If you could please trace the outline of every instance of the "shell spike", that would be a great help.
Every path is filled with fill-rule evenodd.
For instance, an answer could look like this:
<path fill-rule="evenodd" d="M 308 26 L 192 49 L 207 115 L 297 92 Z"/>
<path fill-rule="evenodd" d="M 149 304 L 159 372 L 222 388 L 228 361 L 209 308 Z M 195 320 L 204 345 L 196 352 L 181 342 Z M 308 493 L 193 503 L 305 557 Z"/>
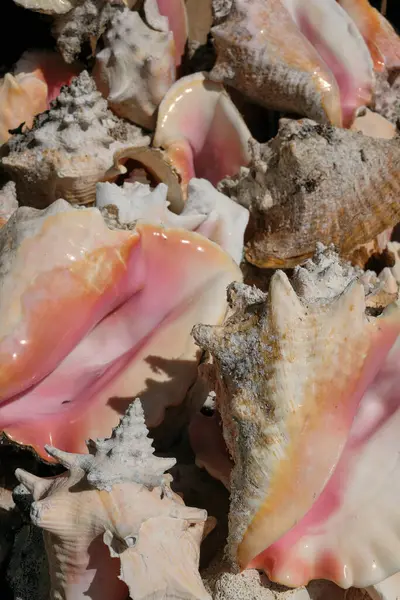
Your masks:
<path fill-rule="evenodd" d="M 54 458 L 61 464 L 65 467 L 71 470 L 78 468 L 87 471 L 89 468 L 93 459 L 92 455 L 85 455 L 70 453 L 60 450 L 54 447 L 49 445 L 45 445 L 45 449 L 48 454 Z"/>
<path fill-rule="evenodd" d="M 15 472 L 15 476 L 18 481 L 25 486 L 26 489 L 31 493 L 35 500 L 39 499 L 47 490 L 49 486 L 49 481 L 45 479 L 40 478 L 35 475 L 28 472 L 18 467 Z"/>

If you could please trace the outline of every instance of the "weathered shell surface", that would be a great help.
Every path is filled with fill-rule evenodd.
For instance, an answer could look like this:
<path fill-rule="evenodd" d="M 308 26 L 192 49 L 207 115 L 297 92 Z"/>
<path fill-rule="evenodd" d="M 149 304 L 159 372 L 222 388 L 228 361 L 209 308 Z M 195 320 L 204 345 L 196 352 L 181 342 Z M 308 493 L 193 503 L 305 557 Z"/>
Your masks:
<path fill-rule="evenodd" d="M 246 255 L 248 261 L 260 267 L 292 267 L 313 255 L 318 241 L 327 244 L 334 243 L 343 258 L 350 257 L 357 247 L 374 239 L 381 233 L 396 225 L 400 218 L 400 137 L 389 140 L 379 140 L 357 133 L 317 124 L 307 119 L 296 121 L 282 119 L 277 137 L 264 146 L 253 145 L 253 159 L 248 169 L 243 169 L 238 177 L 226 180 L 218 187 L 237 201 L 250 209 L 251 219 Z"/>
<path fill-rule="evenodd" d="M 362 587 L 390 574 L 393 553 L 398 546 L 397 537 L 386 551 L 375 550 L 380 529 L 366 528 L 373 516 L 381 518 L 382 531 L 387 532 L 393 519 L 394 503 L 388 497 L 386 476 L 379 489 L 382 493 L 367 506 L 371 514 L 364 514 L 365 521 L 351 525 L 357 530 L 347 538 L 348 518 L 338 507 L 340 534 L 335 537 L 334 519 L 329 522 L 330 511 L 317 513 L 329 523 L 327 530 L 301 528 L 302 520 L 319 497 L 342 453 L 360 400 L 385 359 L 399 332 L 398 310 L 379 318 L 366 316 L 366 282 L 358 281 L 351 266 L 336 267 L 329 254 L 317 256 L 317 264 L 295 271 L 294 288 L 280 270 L 273 275 L 267 297 L 251 287 L 234 284 L 229 288 L 229 297 L 234 313 L 221 327 L 196 326 L 193 333 L 200 346 L 210 351 L 215 363 L 219 381 L 218 409 L 222 417 L 224 438 L 235 463 L 231 478 L 230 530 L 228 548 L 231 558 L 242 567 L 263 568 L 274 581 L 296 587 L 316 578 L 331 579 L 343 587 L 354 585 Z M 345 501 L 351 512 L 356 492 L 352 487 Z M 370 558 L 363 563 L 358 561 L 360 545 Z M 294 538 L 289 538 L 296 523 L 300 525 Z M 385 449 L 392 440 L 392 434 L 382 442 Z M 392 475 L 398 488 L 398 471 Z"/>
<path fill-rule="evenodd" d="M 191 598 L 201 600 L 210 600 L 198 572 L 200 542 L 207 514 L 204 510 L 186 507 L 180 497 L 173 493 L 168 485 L 171 477 L 163 474 L 175 464 L 175 459 L 156 458 L 144 421 L 144 414 L 139 399 L 132 403 L 111 438 L 87 442 L 89 454 L 73 455 L 48 446 L 48 452 L 69 469 L 68 473 L 55 478 L 42 479 L 18 468 L 15 475 L 32 494 L 31 519 L 34 524 L 44 530 L 51 580 L 51 598 L 64 598 L 68 600 L 100 599 L 126 600 L 128 586 L 131 597 L 140 600 L 151 597 L 168 598 Z"/>
<path fill-rule="evenodd" d="M 15 4 L 16 4 L 25 8 L 53 16 L 67 13 L 76 5 L 78 0 L 14 0 Z"/>
<path fill-rule="evenodd" d="M 115 15 L 105 36 L 105 47 L 97 54 L 94 76 L 99 89 L 107 100 L 114 113 L 133 122 L 150 129 L 155 126 L 155 113 L 162 99 L 175 80 L 175 61 L 173 37 L 170 31 L 157 31 L 149 27 L 141 18 L 138 12 L 133 12 L 127 9 Z"/>
<path fill-rule="evenodd" d="M 253 100 L 267 107 L 309 117 L 324 123 L 329 122 L 338 126 L 351 124 L 357 108 L 371 101 L 373 81 L 373 67 L 367 46 L 353 22 L 335 0 L 316 1 L 310 0 L 306 3 L 296 0 L 233 0 L 231 11 L 221 23 L 212 29 L 217 52 L 217 62 L 211 73 L 211 78 L 233 86 Z"/>
<path fill-rule="evenodd" d="M 135 145 L 142 146 L 150 142 L 148 137 L 143 136 L 140 129 L 117 118 L 107 108 L 107 104 L 98 91 L 92 78 L 84 70 L 71 84 L 61 92 L 50 111 L 42 114 L 36 119 L 33 129 L 25 134 L 14 135 L 3 148 L 1 163 L 16 183 L 19 203 L 42 208 L 62 197 L 72 203 L 83 204 L 94 202 L 96 182 L 107 179 L 107 172 L 113 165 L 115 151 Z"/>
<path fill-rule="evenodd" d="M 0 189 L 0 227 L 2 227 L 9 219 L 18 207 L 18 204 L 16 192 L 16 186 L 14 182 L 11 181 L 5 184 Z"/>

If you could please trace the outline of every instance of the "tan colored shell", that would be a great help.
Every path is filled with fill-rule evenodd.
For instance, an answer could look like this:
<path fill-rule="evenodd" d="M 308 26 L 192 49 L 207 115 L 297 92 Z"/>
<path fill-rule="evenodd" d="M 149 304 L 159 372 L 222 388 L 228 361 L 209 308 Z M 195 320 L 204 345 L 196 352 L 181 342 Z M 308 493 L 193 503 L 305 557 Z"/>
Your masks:
<path fill-rule="evenodd" d="M 137 162 L 150 176 L 156 183 L 165 183 L 168 188 L 167 199 L 173 211 L 179 213 L 184 208 L 184 199 L 179 176 L 166 152 L 159 149 L 142 146 L 133 146 L 117 151 L 114 156 L 114 167 L 107 173 L 107 177 L 112 179 L 117 176 L 128 173 L 129 161 Z"/>
<path fill-rule="evenodd" d="M 175 80 L 175 61 L 173 36 L 170 31 L 157 31 L 148 26 L 141 18 L 139 13 L 127 9 L 115 15 L 105 35 L 104 48 L 97 54 L 94 75 L 97 85 L 114 113 L 144 127 L 151 129 L 155 126 L 157 108 L 162 99 Z"/>
<path fill-rule="evenodd" d="M 253 143 L 253 159 L 249 169 L 243 169 L 237 178 L 223 180 L 220 189 L 250 209 L 251 216 L 246 253 L 247 260 L 258 267 L 293 267 L 314 254 L 317 241 L 326 244 L 334 243 L 342 257 L 349 259 L 356 248 L 375 239 L 379 234 L 392 227 L 400 220 L 400 137 L 389 140 L 379 140 L 357 133 L 318 124 L 306 119 L 298 121 L 282 119 L 277 137 L 263 147 Z"/>
<path fill-rule="evenodd" d="M 29 73 L 20 73 L 15 76 L 8 72 L 4 78 L 0 80 L 0 146 L 8 140 L 11 136 L 8 130 L 14 130 L 24 123 L 26 128 L 30 128 L 33 122 L 34 116 L 46 110 L 47 106 L 47 86 L 45 82 L 38 78 L 35 74 Z"/>
<path fill-rule="evenodd" d="M 360 272 L 349 265 L 340 265 L 330 251 L 323 251 L 304 268 L 296 269 L 292 286 L 284 273 L 278 270 L 272 277 L 268 295 L 242 284 L 232 284 L 227 291 L 233 314 L 222 327 L 199 325 L 192 330 L 196 342 L 212 354 L 219 381 L 218 409 L 222 417 L 224 438 L 235 464 L 231 477 L 231 498 L 228 547 L 230 558 L 243 569 L 261 552 L 277 540 L 305 515 L 324 481 L 313 477 L 330 454 L 331 442 L 339 430 L 346 399 L 352 393 L 364 367 L 365 361 L 380 330 L 379 319 L 366 316 L 366 295 L 369 283 L 358 279 Z M 318 461 L 309 461 L 307 451 L 324 438 L 325 444 Z M 335 398 L 336 413 L 331 415 L 332 398 Z M 351 336 L 347 328 L 351 319 Z"/>
<path fill-rule="evenodd" d="M 110 438 L 87 443 L 89 455 L 70 454 L 48 446 L 46 450 L 70 471 L 58 477 L 42 479 L 18 468 L 15 476 L 32 493 L 31 520 L 35 525 L 43 529 L 50 568 L 52 599 L 81 600 L 126 600 L 128 590 L 134 600 L 186 598 L 194 600 L 210 600 L 198 572 L 199 548 L 207 515 L 204 510 L 186 507 L 181 498 L 172 492 L 169 486 L 170 477 L 163 474 L 174 465 L 175 459 L 156 458 L 144 422 L 144 414 L 139 400 L 135 400 Z"/>
<path fill-rule="evenodd" d="M 149 138 L 143 136 L 141 130 L 113 116 L 88 73 L 85 71 L 72 81 L 71 85 L 62 91 L 50 111 L 42 114 L 36 119 L 33 129 L 25 134 L 14 135 L 3 148 L 1 163 L 16 183 L 18 198 L 21 204 L 43 208 L 60 198 L 76 204 L 87 204 L 95 201 L 95 187 L 97 182 L 108 178 L 107 171 L 113 166 L 114 154 L 119 149 L 137 145 L 142 146 L 149 142 Z"/>

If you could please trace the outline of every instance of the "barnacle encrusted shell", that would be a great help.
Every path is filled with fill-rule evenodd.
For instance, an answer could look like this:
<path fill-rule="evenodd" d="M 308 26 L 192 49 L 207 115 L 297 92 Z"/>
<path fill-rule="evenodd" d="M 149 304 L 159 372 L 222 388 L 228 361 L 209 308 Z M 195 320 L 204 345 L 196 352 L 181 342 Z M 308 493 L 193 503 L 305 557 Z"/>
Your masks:
<path fill-rule="evenodd" d="M 43 458 L 48 458 L 43 446 L 50 442 L 67 451 L 81 451 L 85 438 L 105 435 L 136 395 L 141 394 L 148 426 L 154 428 L 162 424 L 168 407 L 178 407 L 182 414 L 189 413 L 191 407 L 184 404 L 187 392 L 197 378 L 197 367 L 200 355 L 190 334 L 192 327 L 199 322 L 221 323 L 226 313 L 226 288 L 230 282 L 241 279 L 240 269 L 226 252 L 202 235 L 184 229 L 140 222 L 131 230 L 109 229 L 97 208 L 74 208 L 62 199 L 42 211 L 28 207 L 20 207 L 0 231 L 0 363 L 0 430 L 19 444 L 33 446 Z M 179 435 L 180 421 L 175 429 L 173 423 L 169 435 Z"/>
<path fill-rule="evenodd" d="M 306 119 L 298 121 L 281 119 L 278 136 L 265 145 L 253 144 L 253 159 L 248 169 L 243 169 L 238 177 L 225 180 L 219 188 L 251 211 L 251 224 L 246 252 L 247 260 L 258 267 L 292 267 L 313 255 L 318 241 L 326 244 L 334 243 L 342 257 L 349 258 L 357 247 L 374 239 L 381 233 L 396 225 L 400 218 L 399 190 L 400 186 L 400 137 L 391 140 L 375 139 L 358 133 L 318 124 Z"/>
<path fill-rule="evenodd" d="M 33 120 L 35 115 L 46 110 L 47 106 L 47 85 L 41 80 L 33 74 L 27 73 L 22 73 L 15 76 L 11 73 L 7 73 L 4 78 L 0 80 L 0 145 L 4 144 L 12 135 L 8 132 L 17 128 L 23 123 L 28 129 L 32 126 Z"/>
<path fill-rule="evenodd" d="M 232 7 L 226 18 L 212 30 L 217 52 L 217 62 L 211 73 L 211 78 L 233 86 L 254 101 L 267 107 L 309 117 L 324 123 L 329 122 L 338 126 L 350 126 L 358 107 L 371 102 L 373 82 L 373 66 L 367 46 L 354 23 L 335 0 L 309 0 L 305 2 L 298 0 L 233 0 Z"/>
<path fill-rule="evenodd" d="M 68 12 L 77 4 L 78 0 L 14 0 L 15 4 L 16 4 L 25 8 L 46 14 L 51 15 L 57 15 L 64 14 Z"/>
<path fill-rule="evenodd" d="M 272 580 L 292 587 L 303 585 L 316 578 L 331 579 L 343 587 L 364 587 L 385 578 L 398 567 L 398 537 L 387 538 L 396 525 L 398 491 L 400 479 L 397 465 L 389 461 L 382 471 L 398 425 L 398 411 L 393 408 L 398 350 L 385 362 L 400 330 L 399 307 L 391 304 L 381 317 L 368 316 L 364 284 L 355 278 L 351 267 L 342 267 L 344 275 L 339 277 L 334 264 L 324 266 L 323 262 L 307 269 L 297 269 L 292 286 L 284 273 L 278 270 L 272 277 L 268 296 L 261 297 L 258 290 L 233 283 L 228 292 L 233 314 L 222 327 L 196 326 L 193 333 L 197 343 L 213 355 L 221 389 L 218 399 L 218 408 L 222 418 L 224 438 L 235 464 L 231 477 L 230 528 L 228 550 L 232 560 L 242 568 L 250 567 L 264 569 Z M 375 457 L 376 478 L 370 472 L 371 451 Z M 383 413 L 388 420 L 388 430 L 377 417 Z M 384 380 L 373 380 L 382 366 Z M 379 402 L 372 419 L 373 399 Z M 357 453 L 357 438 L 361 435 L 363 440 Z M 358 518 L 352 519 L 355 510 Z"/>
<path fill-rule="evenodd" d="M 31 131 L 13 136 L 2 149 L 2 165 L 16 183 L 19 202 L 23 205 L 29 205 L 42 208 L 61 198 L 77 204 L 94 203 L 96 182 L 107 179 L 107 172 L 113 165 L 115 151 L 135 145 L 142 146 L 149 142 L 149 138 L 142 135 L 140 129 L 117 118 L 108 110 L 106 102 L 98 91 L 92 78 L 85 71 L 73 80 L 69 88 L 64 88 L 50 110 L 37 118 Z"/>
<path fill-rule="evenodd" d="M 47 451 L 68 469 L 68 473 L 54 478 L 42 479 L 20 469 L 16 471 L 17 478 L 32 494 L 31 519 L 34 524 L 44 530 L 51 580 L 51 599 L 64 598 L 68 600 L 101 599 L 125 600 L 129 589 L 130 597 L 139 600 L 151 598 L 190 598 L 194 600 L 210 600 L 199 575 L 199 549 L 207 513 L 203 510 L 186 507 L 180 497 L 172 492 L 169 485 L 170 477 L 164 473 L 176 463 L 175 459 L 156 458 L 144 421 L 144 414 L 139 400 L 135 400 L 109 438 L 87 442 L 89 454 L 70 454 L 48 446 Z"/>
<path fill-rule="evenodd" d="M 151 130 L 155 125 L 155 114 L 159 104 L 175 80 L 175 61 L 173 37 L 171 31 L 157 31 L 148 26 L 141 18 L 139 13 L 127 9 L 116 14 L 112 20 L 104 38 L 105 43 L 104 48 L 97 54 L 94 75 L 97 85 L 114 113 Z"/>

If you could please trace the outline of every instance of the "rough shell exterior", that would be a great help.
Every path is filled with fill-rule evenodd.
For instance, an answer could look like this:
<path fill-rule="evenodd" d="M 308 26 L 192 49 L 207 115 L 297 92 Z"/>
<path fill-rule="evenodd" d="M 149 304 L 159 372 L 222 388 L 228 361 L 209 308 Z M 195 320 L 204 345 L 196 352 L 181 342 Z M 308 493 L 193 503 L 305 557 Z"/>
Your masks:
<path fill-rule="evenodd" d="M 232 284 L 227 291 L 233 313 L 222 327 L 196 326 L 192 332 L 197 343 L 212 354 L 217 374 L 217 405 L 222 418 L 224 438 L 235 464 L 231 477 L 230 531 L 228 541 L 228 552 L 234 563 L 245 569 L 256 556 L 276 541 L 304 516 L 315 499 L 317 481 L 311 473 L 318 462 L 314 460 L 312 469 L 303 469 L 302 464 L 310 464 L 307 452 L 317 441 L 316 435 L 328 440 L 332 430 L 340 430 L 340 410 L 330 417 L 332 397 L 336 399 L 335 406 L 347 407 L 350 396 L 358 389 L 366 358 L 373 349 L 374 337 L 380 334 L 379 318 L 366 317 L 366 296 L 375 285 L 358 279 L 362 272 L 347 265 L 340 265 L 333 250 L 320 247 L 316 259 L 294 272 L 293 287 L 281 270 L 273 274 L 268 295 L 242 284 Z M 347 333 L 349 318 L 352 324 L 351 338 Z M 323 462 L 330 452 L 327 442 Z"/>
<path fill-rule="evenodd" d="M 126 10 L 115 15 L 105 36 L 105 47 L 96 57 L 95 79 L 100 90 L 108 101 L 110 107 L 118 116 L 126 118 L 133 122 L 150 129 L 155 125 L 155 113 L 161 100 L 175 80 L 175 62 L 173 37 L 170 31 L 157 31 L 149 27 L 141 18 L 138 12 Z"/>
<path fill-rule="evenodd" d="M 95 187 L 97 182 L 108 178 L 107 171 L 113 167 L 114 154 L 117 150 L 136 145 L 144 146 L 149 142 L 149 138 L 143 136 L 140 129 L 117 118 L 108 110 L 106 102 L 98 91 L 92 78 L 85 71 L 73 80 L 69 88 L 64 88 L 50 110 L 38 116 L 32 130 L 26 133 L 13 136 L 2 150 L 2 165 L 16 183 L 18 197 L 21 204 L 43 208 L 61 197 L 73 203 L 82 204 L 92 203 L 95 199 Z"/>
<path fill-rule="evenodd" d="M 264 146 L 253 144 L 253 159 L 248 169 L 242 169 L 238 177 L 224 180 L 218 187 L 241 204 L 249 208 L 251 214 L 246 255 L 248 261 L 259 267 L 293 267 L 314 254 L 317 241 L 326 244 L 334 243 L 343 258 L 349 258 L 357 247 L 374 239 L 381 233 L 394 226 L 400 219 L 399 189 L 400 185 L 400 137 L 389 140 L 378 140 L 358 133 L 317 124 L 307 119 L 296 121 L 281 119 L 278 136 Z"/>
<path fill-rule="evenodd" d="M 52 600 L 63 598 L 70 600 L 109 598 L 126 600 L 128 586 L 131 598 L 142 600 L 149 598 L 188 598 L 200 600 L 210 600 L 198 572 L 199 550 L 206 514 L 203 510 L 186 507 L 180 497 L 173 493 L 169 486 L 170 477 L 163 474 L 174 465 L 175 459 L 156 458 L 144 421 L 144 414 L 139 400 L 135 400 L 110 438 L 87 442 L 89 455 L 69 454 L 48 446 L 47 451 L 70 471 L 58 477 L 41 479 L 19 468 L 16 472 L 17 479 L 32 493 L 31 519 L 34 524 L 43 529 L 50 570 Z"/>

